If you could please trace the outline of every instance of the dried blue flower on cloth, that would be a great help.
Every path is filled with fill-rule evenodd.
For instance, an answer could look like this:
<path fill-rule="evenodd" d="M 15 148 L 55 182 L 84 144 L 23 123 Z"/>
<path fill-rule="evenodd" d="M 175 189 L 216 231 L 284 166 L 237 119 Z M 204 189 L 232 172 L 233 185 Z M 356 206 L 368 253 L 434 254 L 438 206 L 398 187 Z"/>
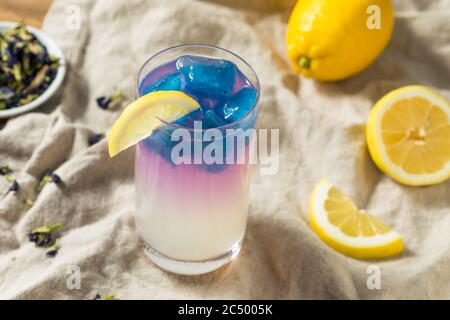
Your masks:
<path fill-rule="evenodd" d="M 28 232 L 28 237 L 29 241 L 33 242 L 39 247 L 50 247 L 54 245 L 55 243 L 55 239 L 52 234 L 63 226 L 60 224 L 52 224 L 54 225 L 50 225 L 41 227 L 34 229 L 29 233 Z"/>
<path fill-rule="evenodd" d="M 51 173 L 51 178 L 53 183 L 57 184 L 61 184 L 62 182 L 61 178 L 55 173 Z"/>
<path fill-rule="evenodd" d="M 92 135 L 88 138 L 88 142 L 89 146 L 91 146 L 97 143 L 106 136 L 102 133 L 98 134 L 94 134 Z"/>
<path fill-rule="evenodd" d="M 52 182 L 58 185 L 62 183 L 62 180 L 59 175 L 58 175 L 50 170 L 46 170 L 42 176 L 36 188 L 37 193 L 38 192 L 42 191 L 42 190 L 48 183 L 52 183 Z"/>
<path fill-rule="evenodd" d="M 108 97 L 109 96 L 102 96 L 97 98 L 96 101 L 98 106 L 103 109 L 108 109 L 110 108 L 120 101 L 122 101 L 124 97 L 124 95 L 120 90 L 113 95 Z"/>
<path fill-rule="evenodd" d="M 3 176 L 6 180 L 7 181 L 11 183 L 8 189 L 8 192 L 15 192 L 19 190 L 19 183 L 17 182 L 18 181 L 9 175 L 13 172 L 12 171 L 8 165 L 4 165 L 0 167 L 0 176 Z"/>
<path fill-rule="evenodd" d="M 48 249 L 46 253 L 47 258 L 48 257 L 52 257 L 52 258 L 56 256 L 60 248 L 61 247 L 55 244 L 49 248 Z"/>
<path fill-rule="evenodd" d="M 19 185 L 17 181 L 15 180 L 13 180 L 9 188 L 9 191 L 15 192 L 19 190 Z"/>
<path fill-rule="evenodd" d="M 45 46 L 31 33 L 26 28 L 24 24 L 18 24 L 17 26 L 0 35 L 0 110 L 5 109 L 15 108 L 30 102 L 40 96 L 49 86 L 56 76 L 59 65 L 58 59 L 50 56 Z"/>
<path fill-rule="evenodd" d="M 96 294 L 96 295 L 93 300 L 116 300 L 116 295 L 114 294 L 108 294 L 103 297 L 100 294 Z"/>

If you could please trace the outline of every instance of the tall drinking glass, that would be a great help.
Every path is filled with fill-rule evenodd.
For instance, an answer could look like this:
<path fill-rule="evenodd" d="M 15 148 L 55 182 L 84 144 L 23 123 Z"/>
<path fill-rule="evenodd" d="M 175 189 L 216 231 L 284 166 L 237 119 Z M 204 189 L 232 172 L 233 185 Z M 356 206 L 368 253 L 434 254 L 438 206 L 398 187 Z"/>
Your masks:
<path fill-rule="evenodd" d="M 204 45 L 184 45 L 167 49 L 148 59 L 139 72 L 136 93 L 138 97 L 153 91 L 163 91 L 174 90 L 181 91 L 198 101 L 201 107 L 172 123 L 165 123 L 149 137 L 139 142 L 136 149 L 135 166 L 136 206 L 136 225 L 143 241 L 146 254 L 155 264 L 164 269 L 178 274 L 200 274 L 212 271 L 226 264 L 238 254 L 245 233 L 249 206 L 249 192 L 250 160 L 255 138 L 253 131 L 258 111 L 259 83 L 255 72 L 244 60 L 229 51 L 216 47 Z M 192 161 L 179 162 L 174 157 L 174 149 L 179 148 L 181 141 L 190 148 L 190 155 L 184 150 L 179 154 Z"/>

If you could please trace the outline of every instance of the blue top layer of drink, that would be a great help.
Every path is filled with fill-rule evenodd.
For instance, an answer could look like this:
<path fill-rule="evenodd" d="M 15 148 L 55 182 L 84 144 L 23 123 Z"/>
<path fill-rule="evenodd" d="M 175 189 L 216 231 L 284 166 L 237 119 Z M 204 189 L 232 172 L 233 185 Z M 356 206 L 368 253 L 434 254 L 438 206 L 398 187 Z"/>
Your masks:
<path fill-rule="evenodd" d="M 203 129 L 221 127 L 240 120 L 252 110 L 257 100 L 257 90 L 238 68 L 235 64 L 227 60 L 214 59 L 205 57 L 185 55 L 163 65 L 150 72 L 141 82 L 139 90 L 140 96 L 155 91 L 175 90 L 184 92 L 199 102 L 201 108 L 176 121 L 176 124 L 193 129 L 194 121 L 202 121 Z"/>
<path fill-rule="evenodd" d="M 184 55 L 176 59 L 160 66 L 153 70 L 144 77 L 139 86 L 139 94 L 143 95 L 155 91 L 164 91 L 175 90 L 184 92 L 200 103 L 200 108 L 180 118 L 174 122 L 175 126 L 164 125 L 143 141 L 146 147 L 160 155 L 172 164 L 171 153 L 173 146 L 179 142 L 171 140 L 171 133 L 177 127 L 197 130 L 201 124 L 201 130 L 216 128 L 220 128 L 223 135 L 223 157 L 227 157 L 226 141 L 237 135 L 227 133 L 225 128 L 246 130 L 253 127 L 256 120 L 257 108 L 254 108 L 258 97 L 258 91 L 239 69 L 235 64 L 227 60 L 215 59 L 198 56 Z M 211 172 L 220 172 L 226 167 L 224 159 L 223 164 L 202 164 L 198 168 Z M 247 148 L 238 149 L 235 145 L 232 153 L 237 157 L 239 153 L 245 153 Z M 192 137 L 192 141 L 198 139 Z"/>

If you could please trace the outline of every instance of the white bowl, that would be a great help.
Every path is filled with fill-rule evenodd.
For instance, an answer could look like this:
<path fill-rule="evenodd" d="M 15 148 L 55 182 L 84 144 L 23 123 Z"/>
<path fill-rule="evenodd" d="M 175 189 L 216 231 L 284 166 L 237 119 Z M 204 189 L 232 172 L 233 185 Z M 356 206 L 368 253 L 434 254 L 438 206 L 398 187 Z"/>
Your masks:
<path fill-rule="evenodd" d="M 62 51 L 53 40 L 48 37 L 41 31 L 31 26 L 27 26 L 27 29 L 38 38 L 47 49 L 49 54 L 58 58 L 59 58 L 59 66 L 56 77 L 53 80 L 47 89 L 36 99 L 24 105 L 10 109 L 0 110 L 0 118 L 9 118 L 29 111 L 35 109 L 44 103 L 56 92 L 63 82 L 66 70 L 66 63 Z M 0 22 L 0 33 L 3 33 L 17 25 L 17 22 Z"/>

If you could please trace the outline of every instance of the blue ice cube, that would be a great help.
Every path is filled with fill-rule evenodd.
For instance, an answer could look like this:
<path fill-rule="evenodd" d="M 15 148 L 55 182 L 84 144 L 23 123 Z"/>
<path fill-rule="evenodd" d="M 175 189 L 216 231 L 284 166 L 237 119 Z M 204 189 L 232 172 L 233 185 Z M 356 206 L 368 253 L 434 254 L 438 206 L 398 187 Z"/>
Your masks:
<path fill-rule="evenodd" d="M 183 127 L 193 128 L 194 126 L 194 121 L 201 121 L 203 117 L 203 114 L 200 108 L 195 110 L 194 110 L 176 120 L 175 123 Z"/>
<path fill-rule="evenodd" d="M 202 129 L 217 128 L 225 125 L 228 124 L 217 115 L 215 113 L 213 110 L 208 110 L 207 110 L 203 115 Z"/>
<path fill-rule="evenodd" d="M 146 94 L 150 92 L 157 91 L 165 91 L 174 90 L 181 91 L 183 90 L 185 86 L 185 82 L 186 82 L 183 75 L 179 72 L 175 72 L 157 80 L 149 85 L 145 88 L 143 94 Z"/>
<path fill-rule="evenodd" d="M 200 109 L 197 109 L 179 118 L 172 123 L 179 126 L 174 126 L 164 124 L 159 128 L 154 131 L 151 136 L 147 137 L 144 142 L 150 149 L 159 154 L 169 163 L 172 165 L 175 165 L 172 160 L 171 156 L 172 150 L 180 141 L 176 140 L 172 140 L 173 131 L 179 127 L 193 127 L 194 121 L 202 119 L 202 113 Z"/>
<path fill-rule="evenodd" d="M 165 159 L 169 164 L 174 165 L 171 158 L 171 149 L 179 142 L 171 141 L 171 136 L 173 129 L 167 126 L 154 130 L 151 136 L 147 137 L 144 141 L 145 145 Z"/>
<path fill-rule="evenodd" d="M 253 107 L 256 101 L 257 93 L 255 89 L 250 87 L 245 87 L 233 95 L 227 100 L 222 109 L 220 109 L 220 114 L 226 122 L 231 123 L 239 120 L 245 116 Z"/>
<path fill-rule="evenodd" d="M 186 88 L 188 92 L 206 94 L 212 97 L 225 97 L 229 95 L 234 85 L 236 74 L 236 66 L 231 62 L 224 60 L 214 59 L 192 56 L 182 56 L 176 61 L 177 69 L 185 76 L 186 82 Z"/>

